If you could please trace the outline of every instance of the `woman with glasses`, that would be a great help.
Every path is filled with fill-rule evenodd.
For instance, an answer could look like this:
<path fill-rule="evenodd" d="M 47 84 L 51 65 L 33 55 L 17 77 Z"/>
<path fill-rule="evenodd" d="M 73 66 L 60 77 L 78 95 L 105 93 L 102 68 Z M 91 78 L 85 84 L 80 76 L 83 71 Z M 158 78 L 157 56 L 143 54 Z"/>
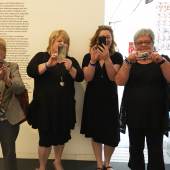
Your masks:
<path fill-rule="evenodd" d="M 163 135 L 168 133 L 168 111 L 167 88 L 167 82 L 170 82 L 170 65 L 169 58 L 156 52 L 154 46 L 155 37 L 153 31 L 150 29 L 139 29 L 134 36 L 135 51 L 130 54 L 125 60 L 122 66 L 116 76 L 116 83 L 119 85 L 125 85 L 121 108 L 121 123 L 127 124 L 129 133 L 129 142 L 130 144 L 129 149 L 130 157 L 128 165 L 132 170 L 145 170 L 144 152 L 143 154 L 146 139 L 148 154 L 148 161 L 147 170 L 165 170 L 164 164 L 163 153 Z"/>
<path fill-rule="evenodd" d="M 113 36 L 113 32 L 110 26 L 99 26 L 91 40 L 90 45 L 90 52 L 84 56 L 82 65 L 85 79 L 87 84 L 84 101 L 83 113 L 81 129 L 81 133 L 88 137 L 92 138 L 92 145 L 94 153 L 96 158 L 97 164 L 97 169 L 100 170 L 104 169 L 111 170 L 110 160 L 115 148 L 118 144 L 120 139 L 118 115 L 118 105 L 117 86 L 115 82 L 115 76 L 121 65 L 123 61 L 122 55 L 116 51 L 116 44 Z M 102 155 L 104 155 L 104 160 L 102 160 Z M 104 148 L 104 153 L 102 152 Z"/>

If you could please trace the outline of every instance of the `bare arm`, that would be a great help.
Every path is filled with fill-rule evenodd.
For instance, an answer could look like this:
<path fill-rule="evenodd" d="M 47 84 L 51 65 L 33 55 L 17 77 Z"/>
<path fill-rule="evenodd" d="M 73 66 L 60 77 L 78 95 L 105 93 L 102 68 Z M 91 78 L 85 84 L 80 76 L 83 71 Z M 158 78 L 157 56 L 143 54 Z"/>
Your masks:
<path fill-rule="evenodd" d="M 132 53 L 134 54 L 130 54 L 124 61 L 123 64 L 116 75 L 115 80 L 117 84 L 118 85 L 122 86 L 125 85 L 129 78 L 129 74 L 132 66 L 133 65 L 131 64 L 136 62 L 137 55 L 136 53 Z"/>
<path fill-rule="evenodd" d="M 107 74 L 109 78 L 109 80 L 114 81 L 115 81 L 115 76 L 119 69 L 120 69 L 120 65 L 116 64 L 113 64 L 111 59 L 110 58 L 109 56 L 105 61 L 105 65 Z"/>
<path fill-rule="evenodd" d="M 167 60 L 168 58 L 169 60 L 168 56 L 166 60 L 166 58 L 160 55 L 156 52 L 153 52 L 151 55 L 152 60 L 156 63 L 161 65 L 160 66 L 160 67 L 163 75 L 167 81 L 168 82 L 170 82 L 170 62 Z"/>
<path fill-rule="evenodd" d="M 78 62 L 75 58 L 71 57 L 67 57 L 67 58 L 62 59 L 62 63 L 64 64 L 65 68 L 72 78 L 73 79 L 75 80 L 73 81 L 81 82 L 84 78 L 83 72 Z"/>
<path fill-rule="evenodd" d="M 127 62 L 124 61 L 123 65 L 121 67 L 115 77 L 115 80 L 116 84 L 121 86 L 125 85 L 129 78 L 129 76 L 130 70 L 132 65 L 127 63 Z"/>
<path fill-rule="evenodd" d="M 170 62 L 168 62 L 165 58 L 165 62 L 162 64 L 160 66 L 162 73 L 167 81 L 168 82 L 170 82 Z"/>
<path fill-rule="evenodd" d="M 83 72 L 84 72 L 84 77 L 86 81 L 91 81 L 93 78 L 95 73 L 95 68 L 96 68 L 96 66 L 94 62 L 94 65 L 90 65 L 93 64 L 93 63 L 91 63 L 91 61 L 90 61 L 89 65 L 86 67 L 83 68 Z M 91 64 L 90 64 L 91 63 Z"/>
<path fill-rule="evenodd" d="M 96 67 L 96 63 L 98 59 L 98 55 L 99 55 L 97 50 L 96 47 L 92 47 L 90 50 L 90 56 L 91 58 L 89 63 L 88 66 L 84 67 L 83 69 L 84 75 L 84 79 L 87 81 L 91 81 L 93 79 L 95 72 Z"/>
<path fill-rule="evenodd" d="M 66 69 L 69 73 L 73 79 L 75 79 L 77 74 L 77 72 L 76 68 L 73 67 L 73 64 L 71 60 L 67 58 L 66 57 L 63 61 L 64 65 Z"/>

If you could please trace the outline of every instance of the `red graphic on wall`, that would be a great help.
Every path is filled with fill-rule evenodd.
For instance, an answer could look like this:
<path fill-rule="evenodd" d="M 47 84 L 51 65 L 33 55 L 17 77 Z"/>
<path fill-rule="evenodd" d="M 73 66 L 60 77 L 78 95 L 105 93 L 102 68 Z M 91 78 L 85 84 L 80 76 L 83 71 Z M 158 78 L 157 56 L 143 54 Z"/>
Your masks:
<path fill-rule="evenodd" d="M 128 53 L 131 54 L 134 50 L 135 49 L 134 44 L 133 42 L 129 42 Z"/>

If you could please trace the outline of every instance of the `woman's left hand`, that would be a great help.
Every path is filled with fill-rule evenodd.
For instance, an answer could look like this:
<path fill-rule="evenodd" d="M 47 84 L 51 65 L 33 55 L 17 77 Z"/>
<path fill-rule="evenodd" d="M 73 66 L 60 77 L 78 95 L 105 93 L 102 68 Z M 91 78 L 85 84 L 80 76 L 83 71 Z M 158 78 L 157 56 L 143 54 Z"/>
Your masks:
<path fill-rule="evenodd" d="M 105 45 L 103 43 L 103 47 L 101 46 L 99 46 L 97 50 L 98 50 L 99 55 L 99 59 L 101 59 L 105 60 L 109 58 L 110 57 L 109 52 L 109 48 Z M 100 48 L 100 49 L 99 50 L 99 48 Z"/>
<path fill-rule="evenodd" d="M 163 59 L 164 61 L 163 57 L 156 52 L 152 52 L 149 57 L 151 58 L 153 62 L 158 63 L 160 63 Z"/>
<path fill-rule="evenodd" d="M 64 58 L 62 62 L 63 62 L 66 69 L 66 70 L 70 71 L 70 70 L 72 67 L 72 61 L 70 59 L 66 58 Z"/>
<path fill-rule="evenodd" d="M 9 79 L 9 75 L 10 71 L 9 73 L 9 68 L 4 65 L 0 68 L 0 79 L 6 81 L 4 80 Z"/>
<path fill-rule="evenodd" d="M 0 80 L 3 80 L 4 78 L 4 70 L 2 66 L 0 69 Z"/>

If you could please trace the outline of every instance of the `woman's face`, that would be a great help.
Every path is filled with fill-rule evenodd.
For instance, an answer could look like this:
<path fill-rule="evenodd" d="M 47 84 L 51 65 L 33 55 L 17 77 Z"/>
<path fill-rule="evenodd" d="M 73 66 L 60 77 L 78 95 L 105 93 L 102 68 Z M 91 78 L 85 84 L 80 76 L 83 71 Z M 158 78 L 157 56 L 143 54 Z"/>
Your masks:
<path fill-rule="evenodd" d="M 152 52 L 154 48 L 154 45 L 150 36 L 148 35 L 141 35 L 143 36 L 139 36 L 134 43 L 135 45 L 135 47 L 136 51 L 145 52 Z"/>
<path fill-rule="evenodd" d="M 54 53 L 57 51 L 58 51 L 58 47 L 60 46 L 64 46 L 63 45 L 67 48 L 68 51 L 68 44 L 66 44 L 64 38 L 61 36 L 59 36 L 59 37 L 55 39 L 52 45 L 51 52 Z"/>
<path fill-rule="evenodd" d="M 5 58 L 6 52 L 2 49 L 0 49 L 0 60 L 4 60 Z"/>
<path fill-rule="evenodd" d="M 106 37 L 106 44 L 110 49 L 110 47 L 112 43 L 112 37 L 111 33 L 107 30 L 102 30 L 99 34 L 98 38 L 99 37 L 102 36 Z"/>

